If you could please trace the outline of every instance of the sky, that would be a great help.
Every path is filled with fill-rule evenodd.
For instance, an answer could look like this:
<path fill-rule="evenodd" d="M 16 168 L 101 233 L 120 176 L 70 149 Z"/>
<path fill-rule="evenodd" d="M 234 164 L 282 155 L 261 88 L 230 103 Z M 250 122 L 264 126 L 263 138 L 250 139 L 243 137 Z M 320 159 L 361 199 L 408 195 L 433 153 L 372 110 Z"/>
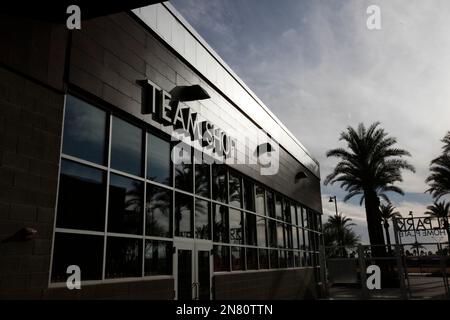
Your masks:
<path fill-rule="evenodd" d="M 432 199 L 425 191 L 427 187 L 424 181 L 429 172 L 429 162 L 440 153 L 442 144 L 440 140 L 450 128 L 450 0 L 381 1 L 343 0 L 172 0 L 172 4 L 236 73 L 289 129 L 320 163 L 322 180 L 331 172 L 338 159 L 326 158 L 326 151 L 338 147 L 345 147 L 345 143 L 339 141 L 339 134 L 349 126 L 357 126 L 361 121 L 367 126 L 378 120 L 384 129 L 399 142 L 397 146 L 410 152 L 412 156 L 409 160 L 416 168 L 416 174 L 404 172 L 404 181 L 396 184 L 406 192 L 405 196 L 391 195 L 391 200 L 404 217 L 412 210 L 415 216 L 422 216 Z M 353 219 L 356 224 L 354 229 L 364 243 L 368 242 L 364 206 L 359 206 L 359 199 L 343 203 L 344 192 L 338 185 L 326 186 L 322 185 L 324 221 L 335 212 L 334 203 L 328 203 L 329 195 L 337 195 L 339 212 Z M 381 30 L 368 30 L 366 22 L 370 15 L 366 13 L 367 6 L 375 4 L 381 9 Z"/>

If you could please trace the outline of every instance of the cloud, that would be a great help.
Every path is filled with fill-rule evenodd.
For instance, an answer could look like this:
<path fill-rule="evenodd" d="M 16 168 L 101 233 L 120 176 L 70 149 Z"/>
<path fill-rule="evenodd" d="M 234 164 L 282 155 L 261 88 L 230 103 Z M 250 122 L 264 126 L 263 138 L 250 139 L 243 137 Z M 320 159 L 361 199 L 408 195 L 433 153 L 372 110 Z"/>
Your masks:
<path fill-rule="evenodd" d="M 412 154 L 410 161 L 416 168 L 416 174 L 405 173 L 403 182 L 398 185 L 407 192 L 403 200 L 397 199 L 395 204 L 403 211 L 422 212 L 430 198 L 421 198 L 419 202 L 409 198 L 426 191 L 425 181 L 430 161 L 440 153 L 441 139 L 450 128 L 450 38 L 448 37 L 450 4 L 447 0 L 422 1 L 378 0 L 377 5 L 381 7 L 382 31 L 369 31 L 366 27 L 366 8 L 373 2 L 360 0 L 338 1 L 316 1 L 208 0 L 174 0 L 174 4 L 187 19 L 234 70 L 311 152 L 320 161 L 322 178 L 330 173 L 337 160 L 325 157 L 326 150 L 345 145 L 338 141 L 339 135 L 348 125 L 354 126 L 363 121 L 366 125 L 379 120 L 389 134 L 397 138 L 399 147 L 406 149 Z M 352 203 L 340 205 L 346 214 L 364 220 L 364 209 Z M 326 186 L 323 191 L 335 194 L 343 192 L 336 186 Z M 329 209 L 324 200 L 324 212 Z"/>

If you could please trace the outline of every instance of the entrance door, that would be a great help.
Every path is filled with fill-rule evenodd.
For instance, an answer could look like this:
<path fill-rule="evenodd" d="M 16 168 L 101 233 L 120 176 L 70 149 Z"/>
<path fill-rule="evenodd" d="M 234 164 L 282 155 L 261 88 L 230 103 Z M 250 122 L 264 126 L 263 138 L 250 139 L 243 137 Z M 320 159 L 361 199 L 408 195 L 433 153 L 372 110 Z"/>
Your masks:
<path fill-rule="evenodd" d="M 174 263 L 175 287 L 176 299 L 181 300 L 211 300 L 212 269 L 212 256 L 211 254 L 212 246 L 211 242 L 196 240 L 183 239 L 174 241 L 175 250 Z"/>

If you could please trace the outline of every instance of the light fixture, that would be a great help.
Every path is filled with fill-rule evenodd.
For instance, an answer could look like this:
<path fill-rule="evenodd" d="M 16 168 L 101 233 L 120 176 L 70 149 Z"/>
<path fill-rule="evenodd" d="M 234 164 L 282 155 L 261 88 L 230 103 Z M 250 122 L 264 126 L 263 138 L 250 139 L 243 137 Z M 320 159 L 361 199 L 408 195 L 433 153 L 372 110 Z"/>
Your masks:
<path fill-rule="evenodd" d="M 304 171 L 300 171 L 296 174 L 295 179 L 295 181 L 298 182 L 299 180 L 307 178 L 307 176 Z"/>
<path fill-rule="evenodd" d="M 190 86 L 177 86 L 173 88 L 170 92 L 172 102 L 173 101 L 178 101 L 185 102 L 190 101 L 203 100 L 211 98 L 210 96 L 205 89 L 204 89 L 199 85 L 192 85 Z"/>

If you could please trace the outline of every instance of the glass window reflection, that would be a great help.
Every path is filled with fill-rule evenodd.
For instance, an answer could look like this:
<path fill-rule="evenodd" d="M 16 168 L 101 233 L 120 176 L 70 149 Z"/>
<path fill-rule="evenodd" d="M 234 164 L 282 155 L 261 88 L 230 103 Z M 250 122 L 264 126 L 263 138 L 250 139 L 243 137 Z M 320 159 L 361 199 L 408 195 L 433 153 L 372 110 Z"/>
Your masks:
<path fill-rule="evenodd" d="M 79 229 L 83 230 L 104 231 L 105 226 L 106 182 L 105 173 L 101 170 L 90 167 L 66 160 L 61 160 L 61 166 L 58 205 L 58 209 L 56 226 L 62 228 Z"/>
<path fill-rule="evenodd" d="M 149 184 L 147 184 L 146 197 L 146 235 L 153 236 L 168 237 L 172 237 L 171 227 L 172 197 L 172 191 L 167 189 Z"/>
<path fill-rule="evenodd" d="M 142 174 L 142 130 L 117 117 L 113 117 L 111 144 L 111 167 L 115 169 L 139 176 Z"/>
<path fill-rule="evenodd" d="M 187 195 L 180 193 L 176 193 L 175 198 L 175 236 L 180 237 L 193 238 L 193 217 L 192 212 L 193 204 L 193 200 L 192 196 Z"/>
<path fill-rule="evenodd" d="M 213 199 L 220 202 L 227 203 L 227 198 L 228 200 L 227 193 L 227 171 L 225 165 L 216 164 L 214 165 L 213 166 Z"/>
<path fill-rule="evenodd" d="M 145 276 L 158 275 L 172 275 L 173 271 L 172 260 L 172 249 L 173 247 L 172 242 L 155 240 L 145 240 L 145 255 L 144 268 Z"/>
<path fill-rule="evenodd" d="M 63 139 L 63 146 L 62 153 L 73 156 L 102 165 L 105 164 L 106 156 L 105 148 L 107 141 L 106 137 L 107 129 L 107 121 L 106 112 L 103 111 L 73 96 L 68 95 L 66 102 Z"/>
<path fill-rule="evenodd" d="M 239 210 L 229 208 L 229 216 L 230 238 L 230 243 L 237 244 L 243 244 L 243 223 L 242 212 Z"/>
<path fill-rule="evenodd" d="M 241 207 L 241 194 L 242 190 L 241 183 L 241 178 L 238 176 L 234 174 L 230 173 L 229 176 L 229 185 L 230 201 L 230 205 L 237 207 Z"/>
<path fill-rule="evenodd" d="M 171 185 L 171 160 L 170 143 L 152 134 L 147 134 L 147 178 L 153 181 L 167 185 Z"/>
<path fill-rule="evenodd" d="M 210 204 L 208 201 L 197 199 L 195 199 L 195 237 L 199 239 L 206 239 L 211 240 L 210 223 Z"/>
<path fill-rule="evenodd" d="M 142 277 L 142 240 L 140 239 L 123 238 L 115 237 L 107 237 L 106 262 L 106 278 Z"/>
<path fill-rule="evenodd" d="M 217 204 L 213 204 L 214 208 L 213 212 L 214 216 L 213 221 L 214 221 L 213 230 L 213 238 L 214 242 L 220 242 L 227 243 L 229 242 L 228 213 L 228 207 L 221 205 Z"/>

